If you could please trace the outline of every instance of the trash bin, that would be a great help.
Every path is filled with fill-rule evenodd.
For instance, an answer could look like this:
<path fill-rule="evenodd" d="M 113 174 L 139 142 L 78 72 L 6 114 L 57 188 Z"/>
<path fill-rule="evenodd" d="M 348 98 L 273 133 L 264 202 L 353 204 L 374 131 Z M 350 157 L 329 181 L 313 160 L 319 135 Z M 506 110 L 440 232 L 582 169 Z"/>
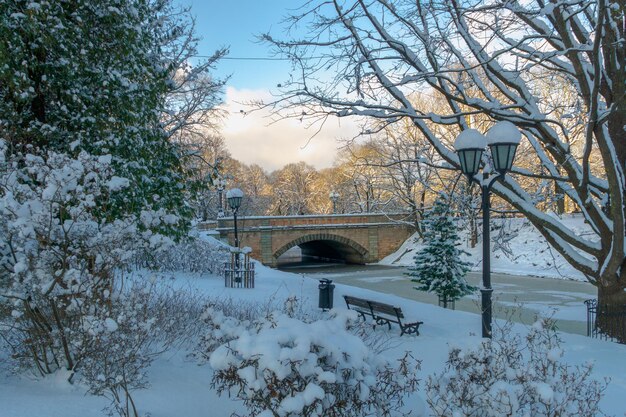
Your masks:
<path fill-rule="evenodd" d="M 318 306 L 322 309 L 333 309 L 333 298 L 335 285 L 332 284 L 332 280 L 322 279 L 318 287 L 319 289 L 319 301 Z"/>

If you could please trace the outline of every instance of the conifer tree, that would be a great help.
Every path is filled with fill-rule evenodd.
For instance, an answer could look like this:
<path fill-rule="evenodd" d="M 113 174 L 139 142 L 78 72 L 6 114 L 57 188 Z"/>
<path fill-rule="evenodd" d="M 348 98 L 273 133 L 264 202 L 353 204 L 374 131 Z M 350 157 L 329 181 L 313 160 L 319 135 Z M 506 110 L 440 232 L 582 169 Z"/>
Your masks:
<path fill-rule="evenodd" d="M 23 0 L 0 2 L 0 139 L 6 141 L 8 155 L 43 155 L 50 151 L 75 157 L 83 152 L 109 159 L 116 175 L 128 181 L 128 187 L 116 191 L 106 205 L 97 203 L 102 218 L 109 220 L 132 214 L 138 217 L 147 210 L 155 221 L 141 222 L 140 226 L 153 232 L 171 236 L 185 236 L 192 212 L 183 199 L 191 184 L 183 150 L 170 140 L 172 125 L 186 124 L 175 117 L 176 110 L 167 98 L 174 93 L 180 96 L 180 60 L 193 52 L 195 38 L 188 34 L 191 21 L 168 0 L 83 0 L 34 2 Z M 196 88 L 208 95 L 194 100 L 213 103 L 219 93 L 220 81 L 214 81 L 214 88 Z M 189 71 L 191 77 L 208 78 L 208 74 Z"/>
<path fill-rule="evenodd" d="M 442 302 L 446 309 L 449 303 L 475 291 L 475 287 L 468 284 L 464 277 L 469 270 L 469 263 L 461 259 L 461 255 L 468 253 L 458 248 L 459 240 L 456 227 L 450 215 L 449 207 L 442 198 L 438 198 L 434 204 L 433 208 L 428 212 L 424 221 L 424 241 L 425 245 L 414 257 L 414 265 L 410 267 L 408 275 L 412 277 L 412 281 L 418 283 L 414 288 L 418 290 L 436 293 Z"/>

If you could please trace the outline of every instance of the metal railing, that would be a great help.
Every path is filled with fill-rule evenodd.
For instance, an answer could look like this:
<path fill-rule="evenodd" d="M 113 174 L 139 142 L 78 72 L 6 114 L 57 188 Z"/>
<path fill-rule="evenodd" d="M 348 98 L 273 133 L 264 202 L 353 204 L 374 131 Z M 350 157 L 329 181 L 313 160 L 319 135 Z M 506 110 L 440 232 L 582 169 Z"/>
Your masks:
<path fill-rule="evenodd" d="M 254 263 L 250 261 L 249 256 L 244 256 L 243 259 L 237 259 L 233 256 L 230 262 L 226 262 L 224 268 L 225 286 L 229 288 L 254 288 L 255 284 L 255 272 Z"/>
<path fill-rule="evenodd" d="M 604 304 L 598 304 L 597 299 L 589 299 L 584 302 L 587 308 L 587 336 L 597 338 L 616 341 L 626 345 L 626 305 L 618 306 L 611 306 Z"/>

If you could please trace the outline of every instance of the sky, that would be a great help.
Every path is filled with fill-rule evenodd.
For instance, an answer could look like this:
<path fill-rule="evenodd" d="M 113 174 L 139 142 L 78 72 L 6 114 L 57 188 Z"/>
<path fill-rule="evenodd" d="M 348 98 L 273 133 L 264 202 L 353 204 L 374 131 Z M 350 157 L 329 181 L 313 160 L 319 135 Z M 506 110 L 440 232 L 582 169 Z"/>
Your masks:
<path fill-rule="evenodd" d="M 230 77 L 225 92 L 225 109 L 229 112 L 222 130 L 227 146 L 233 157 L 247 164 L 257 163 L 270 172 L 292 162 L 304 161 L 319 169 L 331 166 L 334 160 L 338 143 L 336 139 L 353 137 L 356 130 L 356 124 L 346 120 L 329 122 L 322 131 L 309 141 L 313 132 L 296 121 L 288 120 L 272 124 L 268 113 L 242 113 L 246 108 L 240 103 L 253 99 L 271 97 L 271 91 L 288 77 L 290 66 L 288 61 L 242 59 L 238 58 L 272 58 L 269 46 L 257 42 L 256 35 L 267 32 L 277 36 L 282 34 L 281 21 L 301 3 L 296 0 L 232 0 L 228 1 L 206 0 L 178 0 L 181 5 L 190 6 L 192 15 L 196 16 L 196 32 L 202 39 L 198 48 L 198 55 L 210 55 L 219 48 L 228 47 L 230 51 L 226 59 L 222 60 L 214 73 L 217 77 Z"/>

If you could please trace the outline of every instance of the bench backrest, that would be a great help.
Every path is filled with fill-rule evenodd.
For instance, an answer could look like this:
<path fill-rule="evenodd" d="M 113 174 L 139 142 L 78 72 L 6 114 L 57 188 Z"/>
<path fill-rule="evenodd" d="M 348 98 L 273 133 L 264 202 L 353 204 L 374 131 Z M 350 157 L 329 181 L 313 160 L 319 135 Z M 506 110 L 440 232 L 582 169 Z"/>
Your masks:
<path fill-rule="evenodd" d="M 367 300 L 355 297 L 348 296 L 344 296 L 345 301 L 346 300 L 347 304 L 355 306 L 364 308 L 368 310 L 370 309 L 369 301 Z"/>
<path fill-rule="evenodd" d="M 392 316 L 396 316 L 400 318 L 405 318 L 400 308 L 395 307 L 392 305 L 387 304 L 373 301 L 370 301 L 370 304 L 373 310 L 378 312 Z"/>
<path fill-rule="evenodd" d="M 347 304 L 363 308 L 369 309 L 371 308 L 375 312 L 384 314 L 400 318 L 405 318 L 400 308 L 387 304 L 383 303 L 359 298 L 350 296 L 344 295 L 344 300 L 345 298 Z"/>

